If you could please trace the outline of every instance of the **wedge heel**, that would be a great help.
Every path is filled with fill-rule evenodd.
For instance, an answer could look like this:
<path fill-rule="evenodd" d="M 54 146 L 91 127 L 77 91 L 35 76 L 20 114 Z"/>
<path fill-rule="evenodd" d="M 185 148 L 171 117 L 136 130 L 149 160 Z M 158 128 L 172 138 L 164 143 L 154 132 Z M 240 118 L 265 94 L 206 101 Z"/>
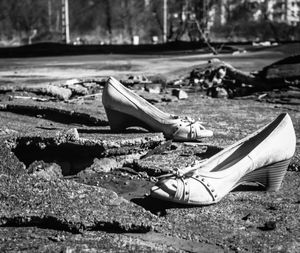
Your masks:
<path fill-rule="evenodd" d="M 106 114 L 109 122 L 110 127 L 112 132 L 122 132 L 126 130 L 126 128 L 131 127 L 140 127 L 144 128 L 148 130 L 152 130 L 149 126 L 142 121 L 128 114 L 115 110 L 105 107 Z"/>
<path fill-rule="evenodd" d="M 290 163 L 291 159 L 286 159 L 288 160 L 285 160 L 268 165 L 255 170 L 242 177 L 239 183 L 246 182 L 253 182 L 258 183 L 265 187 L 267 191 L 278 191 L 280 187 L 287 170 L 288 167 Z"/>

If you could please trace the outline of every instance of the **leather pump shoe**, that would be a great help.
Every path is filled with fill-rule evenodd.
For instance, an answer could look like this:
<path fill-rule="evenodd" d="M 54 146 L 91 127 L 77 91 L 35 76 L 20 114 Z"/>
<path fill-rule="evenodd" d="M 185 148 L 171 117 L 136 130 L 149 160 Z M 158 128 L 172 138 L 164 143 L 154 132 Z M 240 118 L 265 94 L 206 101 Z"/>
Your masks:
<path fill-rule="evenodd" d="M 120 132 L 129 127 L 138 126 L 153 131 L 163 132 L 166 138 L 178 141 L 197 141 L 204 137 L 209 137 L 213 135 L 212 131 L 206 129 L 197 121 L 188 118 L 184 119 L 171 115 L 160 110 L 136 94 L 125 87 L 118 81 L 114 78 L 110 76 L 103 90 L 102 101 L 107 115 L 111 130 L 115 132 Z"/>
<path fill-rule="evenodd" d="M 260 184 L 270 191 L 276 191 L 279 189 L 291 159 L 295 151 L 296 143 L 296 138 L 292 122 L 288 114 L 281 114 L 272 122 L 260 130 L 223 150 L 195 167 L 189 167 L 183 175 L 169 175 L 159 181 L 151 190 L 151 196 L 156 198 L 184 204 L 199 205 L 206 205 L 216 203 L 229 193 L 233 189 L 239 185 L 248 182 L 252 182 Z"/>

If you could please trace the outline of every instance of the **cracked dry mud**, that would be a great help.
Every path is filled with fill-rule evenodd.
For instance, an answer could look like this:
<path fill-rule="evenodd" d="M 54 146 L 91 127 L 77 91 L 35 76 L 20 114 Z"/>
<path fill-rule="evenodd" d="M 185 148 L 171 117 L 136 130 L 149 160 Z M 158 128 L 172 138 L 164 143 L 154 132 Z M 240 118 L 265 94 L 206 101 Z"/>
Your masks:
<path fill-rule="evenodd" d="M 256 252 L 300 252 L 300 176 L 299 172 L 300 160 L 299 146 L 300 122 L 299 108 L 293 105 L 285 106 L 251 101 L 210 99 L 197 94 L 190 94 L 188 100 L 156 104 L 159 108 L 174 114 L 200 118 L 204 125 L 214 130 L 215 136 L 211 139 L 204 139 L 199 143 L 183 143 L 167 142 L 161 133 L 149 133 L 140 129 L 132 129 L 120 134 L 110 132 L 100 97 L 78 104 L 78 103 L 23 101 L 16 99 L 12 101 L 2 100 L 0 114 L 0 247 L 0 252 L 12 252 L 16 251 L 33 252 L 199 252 L 249 251 Z M 211 156 L 226 146 L 244 137 L 272 120 L 281 112 L 288 112 L 293 120 L 297 137 L 297 150 L 279 192 L 267 193 L 257 186 L 240 187 L 227 195 L 221 202 L 215 205 L 200 207 L 191 207 L 164 202 L 149 198 L 147 194 L 159 175 L 167 173 L 172 169 L 183 167 Z"/>

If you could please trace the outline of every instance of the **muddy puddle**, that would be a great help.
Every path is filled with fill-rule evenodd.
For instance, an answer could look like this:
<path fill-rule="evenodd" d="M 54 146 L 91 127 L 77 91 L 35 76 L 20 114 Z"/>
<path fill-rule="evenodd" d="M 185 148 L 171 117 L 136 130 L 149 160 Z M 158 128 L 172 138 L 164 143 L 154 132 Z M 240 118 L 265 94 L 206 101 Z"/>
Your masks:
<path fill-rule="evenodd" d="M 144 173 L 137 173 L 133 171 L 129 168 L 123 168 L 121 169 L 115 170 L 109 173 L 96 173 L 92 176 L 86 177 L 78 175 L 73 177 L 65 177 L 71 180 L 72 179 L 78 182 L 90 185 L 97 186 L 112 190 L 121 196 L 130 201 L 137 198 L 144 198 L 150 192 L 150 188 L 156 183 Z"/>

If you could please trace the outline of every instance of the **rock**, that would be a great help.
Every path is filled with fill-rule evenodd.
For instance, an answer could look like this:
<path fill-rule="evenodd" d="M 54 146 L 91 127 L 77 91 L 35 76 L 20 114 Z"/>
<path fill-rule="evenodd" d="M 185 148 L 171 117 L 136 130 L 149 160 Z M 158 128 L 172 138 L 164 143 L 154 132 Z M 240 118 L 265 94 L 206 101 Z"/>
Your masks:
<path fill-rule="evenodd" d="M 68 124 L 73 123 L 77 123 L 86 125 L 101 126 L 107 126 L 108 124 L 107 118 L 104 112 L 100 113 L 95 110 L 86 110 L 85 106 L 70 105 L 65 103 L 49 102 L 44 102 L 42 103 L 34 101 L 13 101 L 2 103 L 0 105 L 0 111 L 8 111 L 24 115 L 34 116 L 39 115 L 43 115 L 43 118 L 49 119 L 55 121 L 66 123 Z"/>
<path fill-rule="evenodd" d="M 48 181 L 52 181 L 63 177 L 61 168 L 58 164 L 54 163 L 46 163 L 43 161 L 35 161 L 35 162 L 28 166 L 28 172 L 34 176 L 34 177 Z"/>
<path fill-rule="evenodd" d="M 150 83 L 149 84 L 145 84 L 144 87 L 145 91 L 148 91 L 149 93 L 160 94 L 162 87 L 162 85 L 157 83 L 154 84 Z"/>
<path fill-rule="evenodd" d="M 71 86 L 68 86 L 68 88 L 72 91 L 72 95 L 80 95 L 80 96 L 84 95 L 88 95 L 89 93 L 88 89 L 82 86 L 83 85 L 77 85 L 79 84 L 75 85 L 75 84 Z"/>
<path fill-rule="evenodd" d="M 181 100 L 182 99 L 186 99 L 188 98 L 188 94 L 184 91 L 180 89 L 173 89 L 172 91 L 172 95 L 177 97 L 177 98 Z"/>
<path fill-rule="evenodd" d="M 116 160 L 111 158 L 103 158 L 101 159 L 95 158 L 93 164 L 86 170 L 90 170 L 94 172 L 102 172 L 107 173 L 114 169 L 118 167 L 118 164 Z"/>
<path fill-rule="evenodd" d="M 67 100 L 71 97 L 72 93 L 72 91 L 71 90 L 66 88 L 60 87 L 53 85 L 40 85 L 38 86 L 26 86 L 22 88 L 25 91 L 32 92 L 38 94 L 47 95 L 52 96 L 61 100 Z"/>
<path fill-rule="evenodd" d="M 70 129 L 69 129 L 65 131 L 58 132 L 58 136 L 60 136 L 57 138 L 62 138 L 66 141 L 78 141 L 80 139 L 79 134 L 76 128 L 72 128 Z"/>
<path fill-rule="evenodd" d="M 71 90 L 72 91 L 72 95 L 85 95 L 89 94 L 88 88 L 84 87 L 83 84 L 84 81 L 77 79 L 70 79 L 65 82 L 65 84 L 62 84 L 61 87 L 67 88 Z"/>

